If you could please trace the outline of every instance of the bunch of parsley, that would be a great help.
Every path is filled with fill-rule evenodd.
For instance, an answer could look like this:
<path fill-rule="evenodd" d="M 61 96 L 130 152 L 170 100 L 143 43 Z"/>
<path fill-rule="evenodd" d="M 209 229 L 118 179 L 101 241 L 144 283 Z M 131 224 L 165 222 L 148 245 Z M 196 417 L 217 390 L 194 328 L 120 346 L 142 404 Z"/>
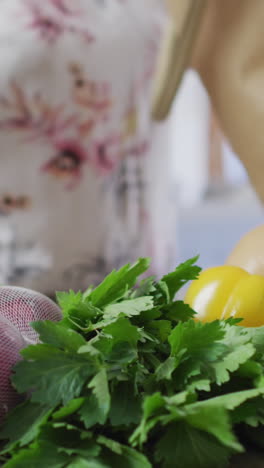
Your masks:
<path fill-rule="evenodd" d="M 22 350 L 23 360 L 16 365 L 12 381 L 18 392 L 27 395 L 27 399 L 11 413 L 0 435 L 5 444 L 0 456 L 5 468 L 148 468 L 152 467 L 169 468 L 222 468 L 226 466 L 232 453 L 244 451 L 237 435 L 237 428 L 261 425 L 264 421 L 264 328 L 247 329 L 240 326 L 233 320 L 203 324 L 193 320 L 194 312 L 183 302 L 174 300 L 176 292 L 187 282 L 196 278 L 200 270 L 195 264 L 197 259 L 191 259 L 157 282 L 153 277 L 144 280 L 137 286 L 138 277 L 149 268 L 149 259 L 140 259 L 133 265 L 126 265 L 118 271 L 113 271 L 97 288 L 90 288 L 84 293 L 58 293 L 58 299 L 64 318 L 60 323 L 38 322 L 33 325 L 40 337 L 42 343 Z"/>

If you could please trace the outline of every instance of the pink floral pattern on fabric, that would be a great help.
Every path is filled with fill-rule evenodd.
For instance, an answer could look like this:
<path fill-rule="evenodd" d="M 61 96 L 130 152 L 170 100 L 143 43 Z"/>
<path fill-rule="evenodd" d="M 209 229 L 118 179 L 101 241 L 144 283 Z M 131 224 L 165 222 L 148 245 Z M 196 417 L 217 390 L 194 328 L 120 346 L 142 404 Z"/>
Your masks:
<path fill-rule="evenodd" d="M 149 142 L 145 140 L 128 143 L 137 131 L 137 112 L 133 106 L 128 108 L 123 117 L 119 133 L 101 138 L 92 135 L 97 125 L 109 119 L 112 106 L 111 91 L 110 85 L 106 82 L 96 82 L 88 79 L 79 65 L 72 63 L 69 69 L 74 78 L 72 98 L 76 106 L 92 111 L 93 116 L 83 119 L 82 113 L 77 111 L 73 114 L 67 114 L 67 105 L 63 103 L 53 106 L 44 99 L 40 92 L 36 92 L 32 96 L 28 96 L 18 84 L 14 81 L 10 83 L 10 93 L 8 97 L 0 95 L 0 108 L 8 113 L 8 117 L 0 119 L 0 130 L 19 131 L 23 136 L 23 140 L 29 141 L 40 140 L 50 142 L 55 152 L 48 161 L 41 166 L 41 171 L 64 183 L 67 190 L 73 190 L 82 179 L 85 164 L 89 164 L 98 175 L 106 175 L 114 171 L 120 161 L 130 155 L 137 157 L 144 155 L 149 150 Z M 67 136 L 73 132 L 75 136 Z"/>
<path fill-rule="evenodd" d="M 26 141 L 46 140 L 54 147 L 54 155 L 41 167 L 42 171 L 49 174 L 55 178 L 66 181 L 66 189 L 73 189 L 82 178 L 83 167 L 87 162 L 95 169 L 98 174 L 105 174 L 112 171 L 120 159 L 120 151 L 121 135 L 115 135 L 102 139 L 92 139 L 85 144 L 85 136 L 90 135 L 91 131 L 100 120 L 105 118 L 105 112 L 111 104 L 107 97 L 109 90 L 99 84 L 94 85 L 97 90 L 95 94 L 91 93 L 91 101 L 81 100 L 79 104 L 93 108 L 95 117 L 83 120 L 80 113 L 69 115 L 65 114 L 66 105 L 62 104 L 54 107 L 47 103 L 39 93 L 36 93 L 29 99 L 17 83 L 13 82 L 10 85 L 10 97 L 0 96 L 0 108 L 8 111 L 9 117 L 0 119 L 0 130 L 18 131 L 22 133 L 23 137 Z M 66 136 L 74 130 L 75 138 Z M 102 88 L 102 96 L 98 90 Z M 80 99 L 80 95 L 76 95 L 76 99 Z"/>
<path fill-rule="evenodd" d="M 46 163 L 41 167 L 42 171 L 47 173 L 53 176 L 58 179 L 66 180 L 66 189 L 73 189 L 76 185 L 81 180 L 82 176 L 82 171 L 83 165 L 89 161 L 89 157 L 87 153 L 83 147 L 75 140 L 63 140 L 55 143 L 54 147 L 55 146 L 57 154 L 53 157 Z"/>
<path fill-rule="evenodd" d="M 24 15 L 28 16 L 28 19 L 26 23 L 26 27 L 36 32 L 41 39 L 46 40 L 49 44 L 53 44 L 59 39 L 61 35 L 67 32 L 79 35 L 82 39 L 88 43 L 94 42 L 94 37 L 86 26 L 81 25 L 81 21 L 83 14 L 83 10 L 74 8 L 73 3 L 65 0 L 45 0 L 42 4 L 40 0 L 24 0 L 25 9 L 23 11 Z M 51 8 L 47 10 L 47 4 Z"/>
<path fill-rule="evenodd" d="M 86 288 L 87 284 L 100 281 L 109 271 L 142 256 L 153 255 L 156 259 L 155 272 L 166 272 L 171 251 L 167 247 L 170 243 L 172 217 L 169 207 L 168 193 L 170 189 L 164 176 L 168 166 L 167 148 L 156 137 L 156 128 L 151 120 L 151 87 L 164 20 L 163 0 L 43 0 L 4 0 L 1 8 L 0 23 L 1 28 L 0 49 L 3 59 L 0 81 L 0 137 L 1 155 L 0 190 L 0 283 L 9 281 L 48 293 L 55 289 Z"/>
<path fill-rule="evenodd" d="M 10 130 L 24 132 L 26 140 L 31 140 L 45 138 L 53 139 L 59 133 L 65 131 L 68 127 L 72 126 L 77 118 L 73 115 L 64 118 L 64 105 L 52 106 L 46 102 L 39 92 L 34 93 L 32 96 L 28 97 L 20 86 L 15 81 L 11 81 L 9 88 L 9 96 L 0 96 L 0 105 L 2 116 L 0 120 L 0 130 Z M 4 117 L 6 113 L 9 117 Z"/>
<path fill-rule="evenodd" d="M 42 171 L 47 173 L 58 179 L 65 180 L 67 181 L 65 188 L 69 190 L 74 189 L 82 179 L 83 175 L 83 166 L 88 163 L 94 168 L 97 174 L 101 175 L 105 175 L 114 170 L 118 162 L 117 154 L 120 154 L 120 137 L 112 137 L 99 141 L 94 141 L 89 147 L 88 151 L 76 140 L 60 140 L 55 143 L 56 155 L 42 166 Z"/>
<path fill-rule="evenodd" d="M 111 85 L 106 81 L 97 81 L 89 79 L 84 70 L 82 65 L 74 62 L 70 64 L 69 68 L 73 81 L 72 94 L 72 98 L 77 107 L 91 111 L 97 120 L 108 120 L 113 104 L 113 100 L 111 96 Z"/>

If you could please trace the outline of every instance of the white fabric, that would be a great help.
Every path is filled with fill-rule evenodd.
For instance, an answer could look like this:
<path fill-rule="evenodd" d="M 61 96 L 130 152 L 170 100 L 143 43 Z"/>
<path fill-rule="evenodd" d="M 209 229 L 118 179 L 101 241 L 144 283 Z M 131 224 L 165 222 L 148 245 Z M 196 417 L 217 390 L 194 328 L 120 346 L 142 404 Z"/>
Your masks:
<path fill-rule="evenodd" d="M 153 256 L 153 273 L 162 274 L 174 260 L 175 226 L 173 199 L 170 182 L 170 155 L 166 146 L 168 123 L 156 127 L 150 120 L 150 96 L 155 64 L 166 16 L 161 0 L 44 0 L 0 0 L 0 58 L 1 62 L 0 91 L 0 282 L 25 286 L 47 293 L 60 289 L 78 289 L 99 281 L 111 269 L 140 256 Z"/>

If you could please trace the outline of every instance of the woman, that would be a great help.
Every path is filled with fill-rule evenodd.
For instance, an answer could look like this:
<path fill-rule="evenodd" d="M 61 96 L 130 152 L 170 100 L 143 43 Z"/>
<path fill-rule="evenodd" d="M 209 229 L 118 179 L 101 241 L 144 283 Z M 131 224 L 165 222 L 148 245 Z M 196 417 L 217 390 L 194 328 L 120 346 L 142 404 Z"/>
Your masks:
<path fill-rule="evenodd" d="M 151 118 L 151 92 L 157 57 L 167 19 L 166 11 L 162 0 L 48 0 L 2 0 L 0 19 L 0 56 L 1 60 L 0 95 L 0 283 L 28 287 L 52 296 L 56 290 L 83 289 L 100 281 L 109 271 L 141 256 L 153 256 L 153 272 L 159 275 L 169 270 L 169 261 L 174 261 L 174 217 L 171 213 L 168 154 L 165 144 L 167 125 L 154 125 Z M 11 368 L 19 357 L 19 349 L 27 343 L 27 331 L 32 320 L 58 318 L 58 311 L 37 296 L 7 290 L 7 300 L 0 300 L 0 419 L 17 400 L 9 379 Z M 37 341 L 34 335 L 30 342 Z"/>
<path fill-rule="evenodd" d="M 174 262 L 174 210 L 170 194 L 169 164 L 166 143 L 167 124 L 155 126 L 151 119 L 151 90 L 158 52 L 167 20 L 167 14 L 162 0 L 75 0 L 48 0 L 42 3 L 37 0 L 2 0 L 0 20 L 0 53 L 2 68 L 0 79 L 0 202 L 1 230 L 6 233 L 1 243 L 0 282 L 25 286 L 49 294 L 61 289 L 82 289 L 101 280 L 109 271 L 140 256 L 151 256 L 153 260 L 153 272 L 160 275 L 170 267 L 169 262 Z"/>

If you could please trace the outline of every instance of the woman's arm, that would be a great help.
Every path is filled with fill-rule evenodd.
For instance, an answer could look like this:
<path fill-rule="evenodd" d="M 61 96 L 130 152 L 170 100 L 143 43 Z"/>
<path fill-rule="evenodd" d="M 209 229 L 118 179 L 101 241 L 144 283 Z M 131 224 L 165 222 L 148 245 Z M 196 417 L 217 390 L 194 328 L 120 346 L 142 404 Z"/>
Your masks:
<path fill-rule="evenodd" d="M 170 9 L 174 27 L 171 26 L 167 36 L 167 45 L 163 52 L 162 68 L 159 72 L 154 96 L 153 117 L 158 120 L 165 118 L 169 110 L 183 73 L 189 64 L 198 71 L 209 93 L 223 130 L 243 163 L 260 198 L 264 201 L 264 96 L 263 92 L 264 74 L 264 51 L 263 42 L 264 2 L 260 0 L 204 0 L 188 0 L 189 11 L 184 8 L 185 0 L 167 0 L 172 7 L 175 2 L 178 8 L 184 13 L 185 21 L 180 20 L 176 7 Z M 199 4 L 201 9 L 193 8 Z"/>
<path fill-rule="evenodd" d="M 264 51 L 263 42 L 264 2 L 259 0 L 211 0 L 203 22 L 193 58 L 193 66 L 198 70 L 211 98 L 223 130 L 243 163 L 260 198 L 264 201 L 264 96 L 263 92 L 264 74 Z"/>

